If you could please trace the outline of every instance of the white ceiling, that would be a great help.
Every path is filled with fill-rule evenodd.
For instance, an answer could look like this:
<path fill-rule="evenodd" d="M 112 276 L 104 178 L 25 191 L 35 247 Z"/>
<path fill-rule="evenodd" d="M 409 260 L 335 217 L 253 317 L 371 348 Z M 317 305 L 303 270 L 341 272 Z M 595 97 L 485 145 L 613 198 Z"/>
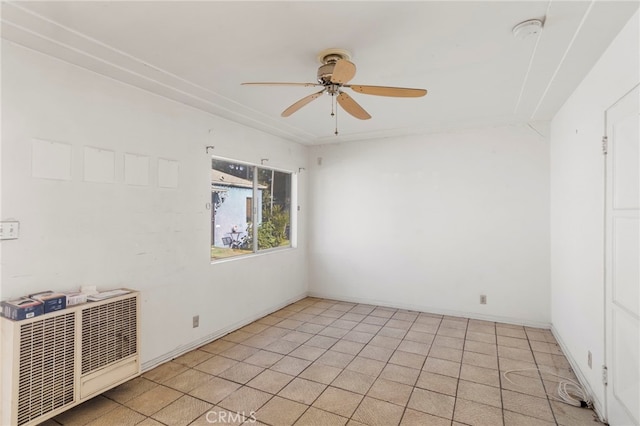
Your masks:
<path fill-rule="evenodd" d="M 638 1 L 466 1 L 379 2 L 375 1 L 259 2 L 230 1 L 70 2 L 11 2 L 2 4 L 2 37 L 142 88 L 290 140 L 308 144 L 316 144 L 444 130 L 461 127 L 529 123 L 535 128 L 549 121 L 638 7 Z M 335 136 L 329 95 L 321 97 L 286 119 L 279 114 L 295 101 L 319 89 L 310 87 L 240 86 L 246 81 L 316 82 L 317 54 L 330 46 L 349 50 L 358 69 L 353 84 L 426 88 L 430 92 L 423 98 L 388 98 L 347 92 L 374 117 L 364 122 L 339 111 L 339 136 Z M 534 18 L 546 20 L 542 34 L 521 40 L 513 36 L 511 30 L 519 22 Z"/>

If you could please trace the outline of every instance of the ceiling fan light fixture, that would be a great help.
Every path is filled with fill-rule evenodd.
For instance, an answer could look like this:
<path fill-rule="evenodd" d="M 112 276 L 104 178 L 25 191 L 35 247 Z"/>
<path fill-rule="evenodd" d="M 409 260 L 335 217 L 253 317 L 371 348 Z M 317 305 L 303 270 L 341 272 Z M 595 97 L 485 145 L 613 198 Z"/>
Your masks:
<path fill-rule="evenodd" d="M 515 37 L 521 39 L 525 39 L 531 36 L 537 35 L 542 31 L 543 27 L 543 21 L 539 19 L 531 19 L 522 22 L 513 27 L 512 32 Z"/>

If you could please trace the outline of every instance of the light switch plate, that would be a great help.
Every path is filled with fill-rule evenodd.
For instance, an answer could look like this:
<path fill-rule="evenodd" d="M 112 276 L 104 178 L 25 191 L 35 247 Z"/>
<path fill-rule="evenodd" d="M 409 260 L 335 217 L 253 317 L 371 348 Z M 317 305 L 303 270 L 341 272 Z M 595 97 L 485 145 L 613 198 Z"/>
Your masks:
<path fill-rule="evenodd" d="M 19 221 L 2 221 L 0 224 L 0 240 L 18 239 L 19 235 Z"/>

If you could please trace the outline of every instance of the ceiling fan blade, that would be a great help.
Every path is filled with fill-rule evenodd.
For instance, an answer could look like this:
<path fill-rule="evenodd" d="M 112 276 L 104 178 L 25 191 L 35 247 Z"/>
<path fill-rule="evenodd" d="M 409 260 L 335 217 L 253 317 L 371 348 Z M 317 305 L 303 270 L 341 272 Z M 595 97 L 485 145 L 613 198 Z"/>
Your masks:
<path fill-rule="evenodd" d="M 378 86 L 362 85 L 346 85 L 343 87 L 349 87 L 353 90 L 359 93 L 371 95 L 394 97 L 421 97 L 427 94 L 427 90 L 423 89 Z"/>
<path fill-rule="evenodd" d="M 287 117 L 300 109 L 307 104 L 321 96 L 325 89 L 307 96 L 299 100 L 282 112 L 281 117 Z"/>
<path fill-rule="evenodd" d="M 356 70 L 356 66 L 351 62 L 345 59 L 339 59 L 335 64 L 334 68 L 332 72 L 331 82 L 334 83 L 343 84 L 351 80 L 355 76 Z"/>
<path fill-rule="evenodd" d="M 341 91 L 337 99 L 338 102 L 344 110 L 356 118 L 363 120 L 371 119 L 371 117 L 356 101 L 347 94 Z"/>
<path fill-rule="evenodd" d="M 280 82 L 244 82 L 246 83 L 241 83 L 241 85 L 261 85 L 282 86 L 301 86 L 308 87 L 321 86 L 320 84 L 314 83 L 300 83 Z"/>

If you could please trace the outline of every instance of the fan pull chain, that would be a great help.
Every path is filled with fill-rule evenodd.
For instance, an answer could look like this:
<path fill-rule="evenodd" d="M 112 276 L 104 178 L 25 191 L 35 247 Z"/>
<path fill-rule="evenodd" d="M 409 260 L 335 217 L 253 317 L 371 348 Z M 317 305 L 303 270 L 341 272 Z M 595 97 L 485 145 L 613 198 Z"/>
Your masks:
<path fill-rule="evenodd" d="M 336 97 L 335 112 L 335 131 L 334 133 L 337 137 L 338 133 L 338 112 L 337 103 L 337 99 Z M 333 110 L 333 106 L 332 104 L 332 108 Z"/>
<path fill-rule="evenodd" d="M 331 100 L 331 116 L 333 117 L 335 115 L 334 110 L 334 101 L 335 103 L 334 98 L 335 94 L 332 93 L 331 96 L 332 97 Z"/>

